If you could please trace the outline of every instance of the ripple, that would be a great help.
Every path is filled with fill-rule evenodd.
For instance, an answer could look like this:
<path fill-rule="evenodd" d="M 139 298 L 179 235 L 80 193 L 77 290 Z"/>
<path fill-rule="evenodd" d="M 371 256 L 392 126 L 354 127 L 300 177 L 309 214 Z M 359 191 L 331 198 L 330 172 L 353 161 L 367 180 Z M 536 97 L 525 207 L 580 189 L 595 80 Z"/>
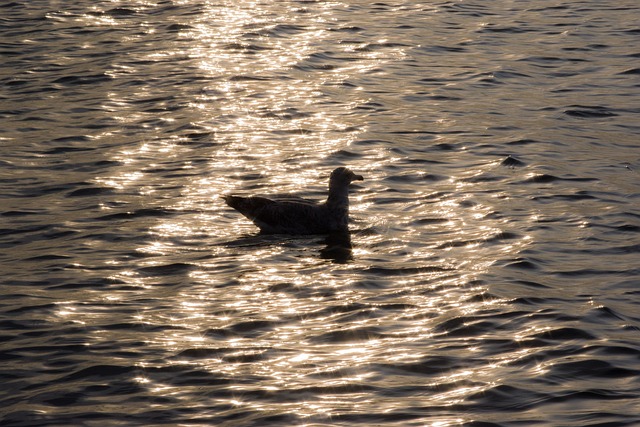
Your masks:
<path fill-rule="evenodd" d="M 0 397 L 2 426 L 47 425 L 431 425 L 638 425 L 638 251 L 640 246 L 637 180 L 637 84 L 635 3 L 626 0 L 612 8 L 594 0 L 550 6 L 510 2 L 508 13 L 489 2 L 392 3 L 264 2 L 148 2 L 144 6 L 91 4 L 82 1 L 65 4 L 64 10 L 43 12 L 36 2 L 14 1 L 1 5 L 2 53 L 0 163 L 0 262 L 3 268 L 0 380 L 10 393 Z M 350 236 L 261 236 L 226 213 L 218 196 L 234 189 L 267 194 L 295 193 L 320 200 L 326 193 L 326 173 L 339 165 L 361 170 L 367 180 L 353 189 Z"/>
<path fill-rule="evenodd" d="M 612 117 L 618 115 L 609 109 L 605 107 L 601 106 L 592 106 L 572 105 L 563 112 L 567 115 L 580 118 L 595 118 Z"/>

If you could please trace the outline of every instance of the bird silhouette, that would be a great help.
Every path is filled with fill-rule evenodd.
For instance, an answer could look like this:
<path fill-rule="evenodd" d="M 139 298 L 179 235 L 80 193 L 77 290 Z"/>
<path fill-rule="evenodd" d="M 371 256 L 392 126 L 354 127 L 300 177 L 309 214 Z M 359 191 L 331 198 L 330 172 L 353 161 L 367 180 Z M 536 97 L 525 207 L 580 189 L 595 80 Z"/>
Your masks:
<path fill-rule="evenodd" d="M 327 200 L 322 203 L 295 197 L 275 197 L 271 198 L 260 196 L 245 197 L 229 195 L 222 196 L 225 202 L 253 222 L 264 234 L 289 234 L 300 235 L 325 234 L 348 231 L 349 213 L 349 185 L 356 180 L 365 180 L 362 176 L 354 173 L 346 167 L 338 167 L 331 173 L 329 181 L 329 191 Z"/>

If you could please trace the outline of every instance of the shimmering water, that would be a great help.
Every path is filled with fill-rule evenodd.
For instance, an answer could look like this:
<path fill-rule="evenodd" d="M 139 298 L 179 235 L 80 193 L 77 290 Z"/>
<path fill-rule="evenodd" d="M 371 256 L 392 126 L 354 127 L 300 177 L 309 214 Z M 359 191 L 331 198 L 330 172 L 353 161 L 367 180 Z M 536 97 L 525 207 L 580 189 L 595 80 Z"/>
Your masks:
<path fill-rule="evenodd" d="M 133 0 L 91 1 L 19 0 L 0 3 L 0 281 L 0 423 L 4 426 L 113 426 L 150 425 L 280 426 L 303 425 L 488 426 L 493 425 L 640 426 L 640 103 L 640 6 L 637 1 L 345 1 Z M 353 187 L 350 243 L 322 237 L 260 236 L 253 225 L 222 203 L 219 194 L 292 193 L 321 200 L 330 170 L 344 164 L 366 178 Z"/>

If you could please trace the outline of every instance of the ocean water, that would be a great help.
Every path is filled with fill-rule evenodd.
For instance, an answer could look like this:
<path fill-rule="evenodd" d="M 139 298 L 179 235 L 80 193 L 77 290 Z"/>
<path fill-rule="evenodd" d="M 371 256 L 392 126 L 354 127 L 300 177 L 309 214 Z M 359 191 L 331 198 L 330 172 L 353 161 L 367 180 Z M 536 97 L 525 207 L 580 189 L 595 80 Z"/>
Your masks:
<path fill-rule="evenodd" d="M 381 1 L 105 0 L 7 0 L 0 9 L 0 426 L 638 426 L 640 421 L 640 8 L 636 0 Z M 366 179 L 352 186 L 350 236 L 266 236 L 221 200 L 220 194 L 292 194 L 322 200 L 330 171 L 346 165 Z"/>

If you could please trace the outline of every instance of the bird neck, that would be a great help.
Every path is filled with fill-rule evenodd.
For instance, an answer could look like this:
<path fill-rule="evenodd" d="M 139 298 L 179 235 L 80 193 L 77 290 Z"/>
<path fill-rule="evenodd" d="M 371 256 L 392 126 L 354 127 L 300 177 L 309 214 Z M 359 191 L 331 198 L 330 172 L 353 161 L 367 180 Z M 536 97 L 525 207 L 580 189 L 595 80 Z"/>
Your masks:
<path fill-rule="evenodd" d="M 348 209 L 349 203 L 348 196 L 349 192 L 347 186 L 329 186 L 329 193 L 326 205 L 332 208 L 339 208 Z"/>

